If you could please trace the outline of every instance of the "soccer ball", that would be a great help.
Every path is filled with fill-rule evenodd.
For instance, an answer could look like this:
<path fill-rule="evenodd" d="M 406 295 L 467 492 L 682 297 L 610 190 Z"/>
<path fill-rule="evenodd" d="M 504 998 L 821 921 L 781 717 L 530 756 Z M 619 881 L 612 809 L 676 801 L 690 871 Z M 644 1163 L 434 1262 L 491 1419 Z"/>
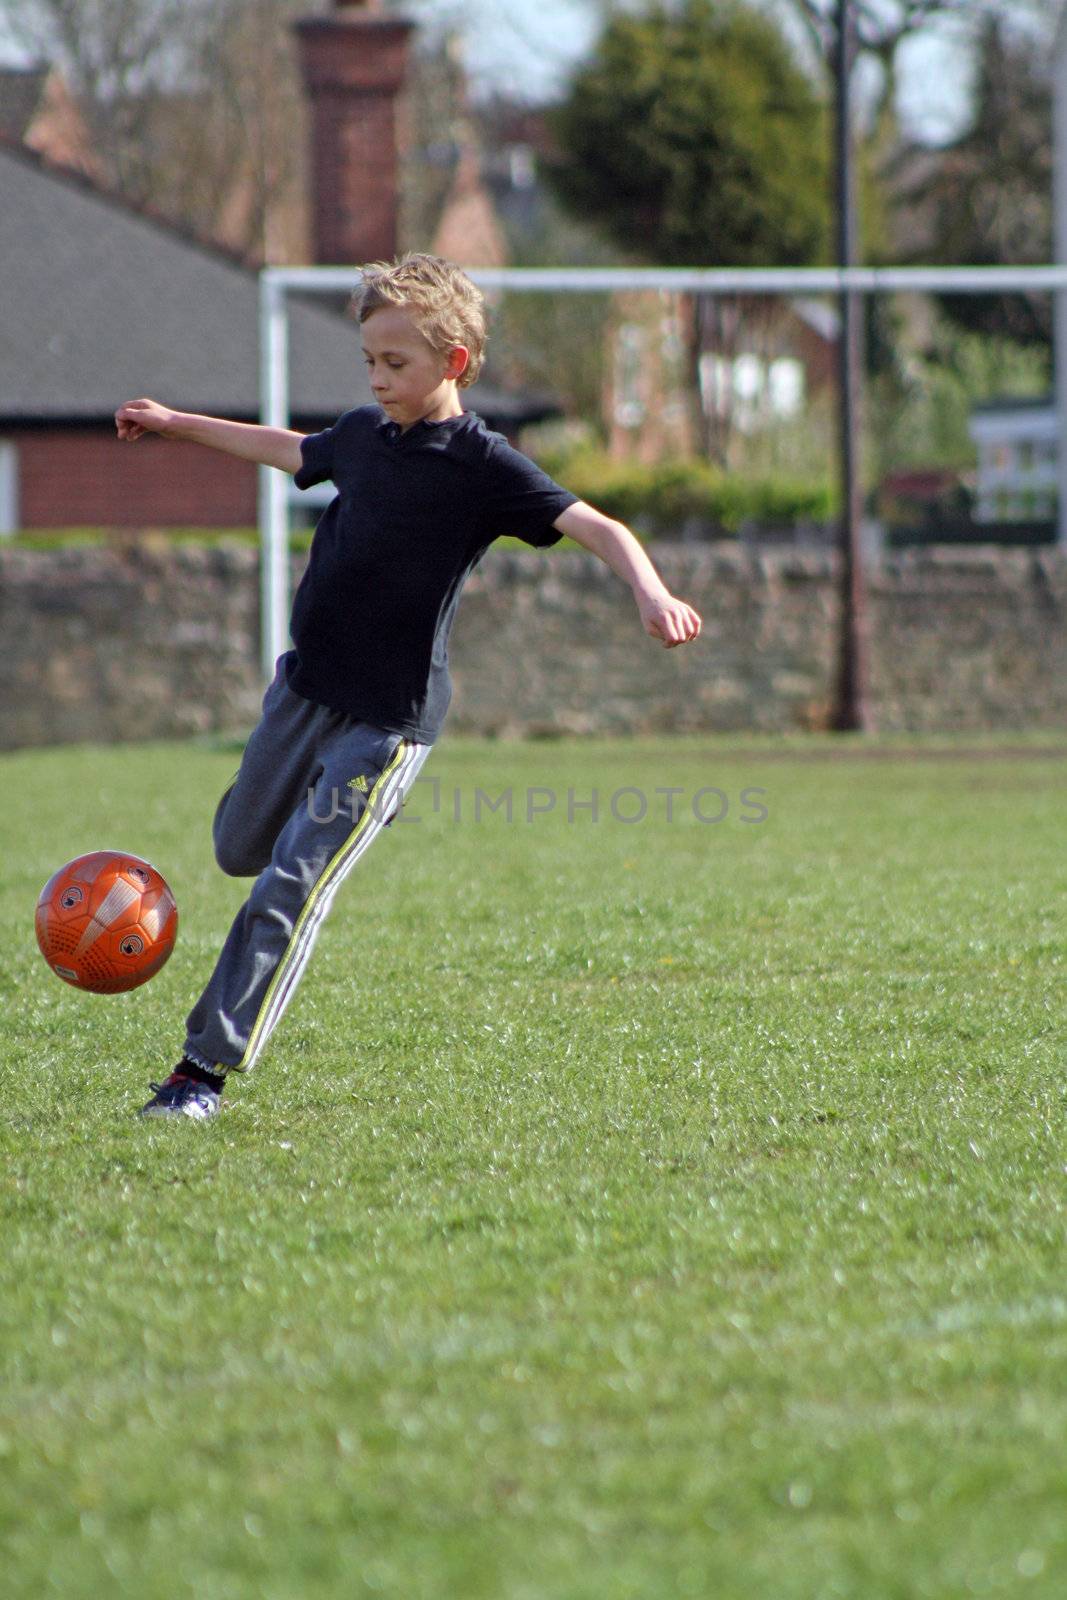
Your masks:
<path fill-rule="evenodd" d="M 177 933 L 177 907 L 172 893 L 162 875 L 148 863 L 132 854 L 99 850 L 70 861 L 47 881 L 38 899 L 35 922 L 37 940 L 50 969 L 71 985 L 96 993 L 113 993 L 131 990 L 153 978 L 171 954 Z"/>

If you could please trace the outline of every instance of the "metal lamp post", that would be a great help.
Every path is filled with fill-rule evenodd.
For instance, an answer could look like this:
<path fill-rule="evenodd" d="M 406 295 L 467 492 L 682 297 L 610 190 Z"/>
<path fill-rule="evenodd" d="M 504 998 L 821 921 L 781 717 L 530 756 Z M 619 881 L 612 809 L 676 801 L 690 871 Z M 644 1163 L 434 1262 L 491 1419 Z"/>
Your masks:
<path fill-rule="evenodd" d="M 859 419 L 862 383 L 862 300 L 852 288 L 843 287 L 839 296 L 840 328 L 838 342 L 838 401 L 841 509 L 838 544 L 841 557 L 838 655 L 831 726 L 840 731 L 867 730 L 870 724 L 867 694 L 867 613 L 862 544 L 862 497 L 859 456 L 860 440 Z M 857 254 L 857 222 L 851 128 L 851 79 L 856 50 L 851 0 L 838 0 L 835 57 L 835 204 L 838 266 L 845 268 L 855 267 Z"/>

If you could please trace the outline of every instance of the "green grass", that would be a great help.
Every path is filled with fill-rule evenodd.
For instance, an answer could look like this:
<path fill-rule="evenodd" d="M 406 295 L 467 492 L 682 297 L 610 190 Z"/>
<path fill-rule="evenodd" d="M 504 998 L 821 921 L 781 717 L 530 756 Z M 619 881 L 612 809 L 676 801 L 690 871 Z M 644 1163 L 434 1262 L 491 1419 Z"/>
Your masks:
<path fill-rule="evenodd" d="M 26 529 L 0 540 L 0 551 L 5 548 L 41 550 L 146 544 L 153 546 L 179 545 L 206 548 L 231 545 L 259 548 L 262 536 L 256 527 L 227 527 L 221 528 L 168 526 L 155 528 L 80 527 Z M 314 526 L 293 526 L 289 536 L 290 549 L 299 552 L 309 551 L 314 531 Z M 504 536 L 494 541 L 494 550 L 529 551 L 529 545 L 517 537 Z M 582 551 L 584 547 L 566 536 L 554 548 Z"/>
<path fill-rule="evenodd" d="M 150 545 L 185 545 L 197 547 L 211 547 L 233 545 L 258 547 L 262 538 L 256 527 L 236 527 L 215 528 L 195 526 L 171 526 L 152 528 L 86 527 L 24 529 L 6 539 L 1 547 L 35 550 L 113 545 L 122 547 L 146 543 Z M 294 527 L 290 533 L 290 543 L 295 550 L 309 549 L 313 528 Z"/>
<path fill-rule="evenodd" d="M 342 891 L 300 991 L 261 1063 L 214 1126 L 141 1124 L 132 1114 L 177 1055 L 182 1025 L 245 889 L 214 869 L 207 836 L 215 799 L 237 764 L 234 749 L 196 745 L 25 752 L 2 760 L 0 907 L 3 944 L 0 1566 L 3 1594 L 222 1600 L 369 1596 L 403 1600 L 950 1600 L 975 1595 L 1058 1597 L 1067 1592 L 1067 1282 L 1063 929 L 1066 743 L 1045 738 L 1010 756 L 925 740 L 915 761 L 899 742 L 839 745 L 856 759 L 811 759 L 821 744 L 689 741 L 485 745 L 445 737 L 402 825 L 382 837 Z M 176 954 L 151 986 L 116 999 L 79 995 L 46 972 L 30 926 L 38 886 L 69 855 L 117 844 L 148 856 L 172 879 L 183 917 Z M 528 787 L 570 787 L 603 810 L 519 820 Z M 515 792 L 516 817 L 468 817 L 475 785 Z M 697 823 L 689 802 L 702 785 L 722 788 L 731 810 L 720 825 Z M 647 821 L 613 822 L 609 797 L 625 785 L 650 796 Z M 767 821 L 742 823 L 740 790 L 762 787 Z M 669 824 L 656 785 L 684 789 Z"/>

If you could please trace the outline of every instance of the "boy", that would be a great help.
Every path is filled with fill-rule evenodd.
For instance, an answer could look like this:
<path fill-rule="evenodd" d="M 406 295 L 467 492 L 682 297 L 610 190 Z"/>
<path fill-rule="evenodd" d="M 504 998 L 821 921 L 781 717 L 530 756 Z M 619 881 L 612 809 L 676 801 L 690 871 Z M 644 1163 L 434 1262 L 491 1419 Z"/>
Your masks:
<path fill-rule="evenodd" d="M 645 631 L 669 648 L 696 638 L 702 623 L 693 608 L 670 594 L 632 533 L 567 492 L 460 404 L 459 392 L 479 374 L 486 337 L 484 300 L 473 282 L 453 264 L 423 253 L 365 267 L 355 300 L 375 404 L 347 412 L 327 431 L 312 435 L 170 411 L 148 398 L 128 402 L 115 412 L 119 439 L 135 441 L 147 432 L 197 442 L 292 473 L 301 489 L 331 479 L 339 493 L 321 516 L 291 614 L 292 649 L 281 657 L 235 779 L 218 804 L 213 827 L 215 854 L 224 873 L 257 878 L 231 929 L 209 984 L 189 1015 L 183 1057 L 140 1114 L 205 1119 L 218 1112 L 226 1075 L 253 1067 L 295 990 L 337 888 L 360 855 L 397 813 L 442 726 L 451 695 L 446 646 L 462 586 L 494 538 L 507 533 L 545 549 L 566 534 L 591 550 L 630 584 Z"/>

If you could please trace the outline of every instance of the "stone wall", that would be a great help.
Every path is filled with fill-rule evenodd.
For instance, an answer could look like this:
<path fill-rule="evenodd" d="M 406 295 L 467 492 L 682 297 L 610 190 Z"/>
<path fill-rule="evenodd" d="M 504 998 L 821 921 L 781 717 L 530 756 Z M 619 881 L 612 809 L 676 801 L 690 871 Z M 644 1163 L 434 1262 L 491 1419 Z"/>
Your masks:
<path fill-rule="evenodd" d="M 539 553 L 492 550 L 467 586 L 450 651 L 456 689 L 449 731 L 520 737 L 532 734 L 815 729 L 826 725 L 833 677 L 837 603 L 833 555 L 781 549 L 757 553 L 726 544 L 654 546 L 651 553 L 669 586 L 701 610 L 705 628 L 698 643 L 670 652 L 644 636 L 628 590 L 596 558 L 569 549 Z M 246 547 L 193 548 L 160 539 L 104 547 L 0 551 L 0 748 L 83 740 L 124 740 L 247 731 L 258 713 L 258 556 Z M 1062 727 L 1067 716 L 1067 551 L 943 547 L 889 555 L 869 570 L 872 708 L 876 726 L 889 731 Z"/>

